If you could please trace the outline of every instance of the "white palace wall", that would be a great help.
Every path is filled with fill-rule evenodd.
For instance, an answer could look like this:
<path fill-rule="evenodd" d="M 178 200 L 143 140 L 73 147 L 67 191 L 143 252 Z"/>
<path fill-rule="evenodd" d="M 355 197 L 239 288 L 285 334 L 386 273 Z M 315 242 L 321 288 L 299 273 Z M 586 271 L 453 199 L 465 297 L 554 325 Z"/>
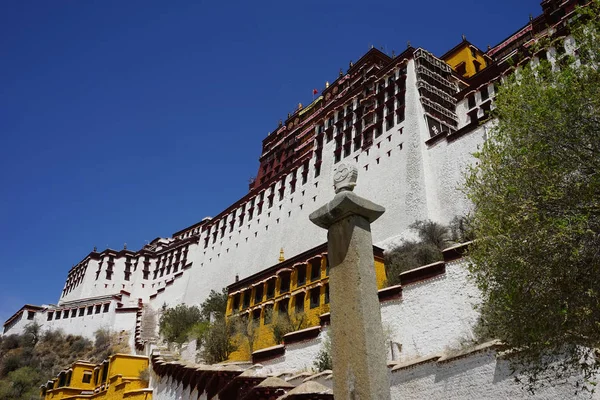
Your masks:
<path fill-rule="evenodd" d="M 199 244 L 193 249 L 194 267 L 188 279 L 183 301 L 188 304 L 199 304 L 207 296 L 211 289 L 218 290 L 233 282 L 237 274 L 241 279 L 277 263 L 280 248 L 284 249 L 286 257 L 290 257 L 326 241 L 326 232 L 312 224 L 308 218 L 309 214 L 333 197 L 332 177 L 334 165 L 333 153 L 335 148 L 335 141 L 324 144 L 320 177 L 315 177 L 312 159 L 307 182 L 298 186 L 293 194 L 287 184 L 282 201 L 276 196 L 271 208 L 264 207 L 263 212 L 233 231 L 215 243 L 203 248 L 204 238 L 211 233 L 205 232 L 200 238 Z M 359 175 L 356 193 L 386 207 L 386 213 L 372 225 L 373 241 L 378 243 L 405 232 L 411 223 L 419 219 L 433 218 L 441 213 L 435 200 L 428 200 L 428 193 L 424 184 L 426 165 L 424 157 L 428 154 L 423 136 L 428 135 L 416 85 L 415 61 L 409 60 L 407 69 L 406 102 L 405 120 L 374 139 L 372 146 L 366 151 L 358 150 L 351 153 L 344 161 L 357 163 Z M 181 295 L 170 290 L 159 301 L 171 304 L 179 301 Z M 279 182 L 275 191 L 276 195 L 280 186 Z"/>

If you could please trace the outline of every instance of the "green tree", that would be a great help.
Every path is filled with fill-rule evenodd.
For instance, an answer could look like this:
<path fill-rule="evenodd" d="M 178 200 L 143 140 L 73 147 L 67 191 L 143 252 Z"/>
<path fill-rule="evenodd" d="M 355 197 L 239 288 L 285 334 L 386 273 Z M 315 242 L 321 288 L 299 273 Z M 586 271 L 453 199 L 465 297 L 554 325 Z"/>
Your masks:
<path fill-rule="evenodd" d="M 600 138 L 600 73 L 596 68 L 600 51 L 598 12 L 600 3 L 596 0 L 579 20 L 585 23 L 573 28 L 582 64 L 572 62 L 572 58 L 565 56 L 552 65 L 545 61 L 535 68 L 523 67 L 501 86 L 496 102 L 497 121 L 467 177 L 467 192 L 475 207 L 471 225 L 478 242 L 472 247 L 472 272 L 483 296 L 480 330 L 487 336 L 496 337 L 518 352 L 515 361 L 534 383 L 545 377 L 550 379 L 578 372 L 589 378 L 598 371 L 599 363 L 593 351 L 600 343 Z M 562 46 L 559 40 L 553 46 Z"/>
<path fill-rule="evenodd" d="M 220 293 L 212 289 L 207 299 L 201 304 L 201 312 L 203 320 L 209 321 L 211 314 L 216 317 L 220 316 L 224 316 L 226 312 L 228 293 L 225 287 Z"/>
<path fill-rule="evenodd" d="M 237 347 L 232 338 L 234 333 L 232 325 L 226 321 L 224 317 L 222 316 L 216 319 L 208 328 L 204 333 L 204 345 L 202 351 L 202 356 L 205 362 L 211 364 L 222 362 L 228 359 L 230 354 L 237 349 Z"/>
<path fill-rule="evenodd" d="M 167 342 L 181 345 L 188 340 L 189 334 L 192 327 L 203 320 L 201 310 L 196 306 L 189 306 L 181 304 L 173 308 L 168 308 L 164 310 L 160 318 L 159 324 L 160 334 L 164 337 Z"/>
<path fill-rule="evenodd" d="M 12 384 L 12 393 L 15 399 L 23 398 L 25 394 L 29 395 L 35 392 L 35 398 L 38 398 L 39 394 L 35 387 L 39 382 L 40 378 L 39 373 L 36 369 L 26 366 L 28 367 L 23 367 L 10 373 L 8 377 Z"/>

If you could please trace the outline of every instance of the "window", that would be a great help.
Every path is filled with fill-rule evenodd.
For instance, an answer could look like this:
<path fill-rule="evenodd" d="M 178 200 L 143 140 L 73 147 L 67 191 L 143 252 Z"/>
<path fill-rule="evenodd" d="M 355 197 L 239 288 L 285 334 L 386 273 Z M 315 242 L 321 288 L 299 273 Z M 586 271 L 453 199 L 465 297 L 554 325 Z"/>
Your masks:
<path fill-rule="evenodd" d="M 52 312 L 48 312 L 47 315 L 47 320 L 50 321 L 52 320 L 53 316 L 54 313 Z"/>
<path fill-rule="evenodd" d="M 310 261 L 311 269 L 311 273 L 310 278 L 311 276 L 311 282 L 313 282 L 320 279 L 321 277 L 321 258 L 317 258 Z"/>
<path fill-rule="evenodd" d="M 310 290 L 310 308 L 312 309 L 318 307 L 320 304 L 320 287 L 318 287 Z"/>
<path fill-rule="evenodd" d="M 271 323 L 272 319 L 273 309 L 273 305 L 271 304 L 264 306 L 264 324 L 266 325 Z"/>
<path fill-rule="evenodd" d="M 93 306 L 88 306 L 87 311 L 87 315 L 91 315 L 93 312 Z"/>
<path fill-rule="evenodd" d="M 108 373 L 109 362 L 107 361 L 103 362 L 102 373 L 101 383 L 103 384 L 106 382 Z"/>
<path fill-rule="evenodd" d="M 261 313 L 261 309 L 260 308 L 258 309 L 253 310 L 252 315 L 253 322 L 258 324 L 260 320 Z"/>
<path fill-rule="evenodd" d="M 250 306 L 250 304 L 251 290 L 246 290 L 243 294 L 243 308 L 246 308 Z"/>
<path fill-rule="evenodd" d="M 475 60 L 473 62 L 476 73 L 478 73 L 481 69 L 481 63 Z"/>
<path fill-rule="evenodd" d="M 69 310 L 64 310 L 63 313 L 63 319 L 66 318 L 70 317 L 69 316 Z"/>
<path fill-rule="evenodd" d="M 297 285 L 295 286 L 301 286 L 305 284 L 306 282 L 306 264 L 302 264 L 297 267 Z"/>
<path fill-rule="evenodd" d="M 481 90 L 481 98 L 483 102 L 489 98 L 489 91 L 487 86 Z"/>
<path fill-rule="evenodd" d="M 278 312 L 281 314 L 286 314 L 288 313 L 289 305 L 289 297 L 278 302 Z"/>
<path fill-rule="evenodd" d="M 304 301 L 305 295 L 304 293 L 300 293 L 295 296 L 295 311 L 296 313 L 300 313 L 304 312 Z"/>
<path fill-rule="evenodd" d="M 400 106 L 396 111 L 397 115 L 397 118 L 396 123 L 401 123 L 405 118 L 405 113 L 404 106 Z"/>
<path fill-rule="evenodd" d="M 79 309 L 79 317 L 84 316 L 85 312 L 85 307 L 83 307 Z"/>
<path fill-rule="evenodd" d="M 468 98 L 468 108 L 471 109 L 475 107 L 476 105 L 475 95 L 473 92 Z"/>
<path fill-rule="evenodd" d="M 34 318 L 35 312 L 31 311 L 28 311 L 27 314 L 27 319 L 29 320 L 33 320 Z"/>
<path fill-rule="evenodd" d="M 105 313 L 109 311 L 110 303 L 107 303 L 103 305 L 103 312 Z"/>
<path fill-rule="evenodd" d="M 329 302 L 329 286 L 328 282 L 325 286 L 325 293 L 324 300 L 324 304 L 328 304 Z"/>
<path fill-rule="evenodd" d="M 329 276 L 329 271 L 330 267 L 328 259 L 328 257 L 326 254 L 324 257 L 325 261 L 325 265 L 326 269 L 325 274 L 327 276 Z"/>
<path fill-rule="evenodd" d="M 285 273 L 280 276 L 280 294 L 288 292 L 290 289 L 290 273 Z"/>
<path fill-rule="evenodd" d="M 262 302 L 263 294 L 263 286 L 264 285 L 260 284 L 254 287 L 256 288 L 254 289 L 255 293 L 254 300 L 254 304 L 258 304 Z"/>
<path fill-rule="evenodd" d="M 66 373 L 62 372 L 60 373 L 59 374 L 59 379 L 58 388 L 64 387 L 66 382 Z"/>
<path fill-rule="evenodd" d="M 83 375 L 82 382 L 83 383 L 91 383 L 92 376 L 92 372 L 85 371 Z"/>
<path fill-rule="evenodd" d="M 270 279 L 267 283 L 267 299 L 270 299 L 274 297 L 275 295 L 275 287 L 276 279 L 272 278 L 274 279 Z"/>
<path fill-rule="evenodd" d="M 99 304 L 95 306 L 95 314 L 99 314 L 101 310 L 101 305 Z"/>
<path fill-rule="evenodd" d="M 77 309 L 72 309 L 71 312 L 71 318 L 73 318 L 77 316 Z"/>
<path fill-rule="evenodd" d="M 233 299 L 233 303 L 232 308 L 234 311 L 239 310 L 240 302 L 240 294 L 238 293 L 234 295 Z"/>

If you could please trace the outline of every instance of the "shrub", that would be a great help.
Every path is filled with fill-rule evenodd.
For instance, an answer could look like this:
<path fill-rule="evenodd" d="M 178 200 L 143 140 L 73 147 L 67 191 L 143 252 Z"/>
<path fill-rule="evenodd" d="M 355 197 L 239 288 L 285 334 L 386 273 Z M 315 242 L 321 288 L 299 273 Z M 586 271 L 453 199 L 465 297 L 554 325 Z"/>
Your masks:
<path fill-rule="evenodd" d="M 419 241 L 412 241 L 408 240 L 396 247 L 386 252 L 384 258 L 387 279 L 386 286 L 392 286 L 400 283 L 400 274 L 406 271 L 439 261 L 443 259 L 442 250 L 452 243 L 451 238 L 451 232 L 449 228 L 445 226 L 429 220 L 424 221 L 417 221 L 410 226 L 417 234 L 420 239 Z"/>
<path fill-rule="evenodd" d="M 164 310 L 159 323 L 160 333 L 168 343 L 175 343 L 181 345 L 188 340 L 189 333 L 192 327 L 203 320 L 201 310 L 196 306 L 189 306 L 181 304 L 173 308 L 168 308 Z"/>
<path fill-rule="evenodd" d="M 231 324 L 227 323 L 224 317 L 219 317 L 206 329 L 204 336 L 204 345 L 202 351 L 202 357 L 206 363 L 212 364 L 226 361 L 231 353 L 237 349 L 237 347 L 234 343 L 232 337 L 234 333 Z"/>
<path fill-rule="evenodd" d="M 284 340 L 284 336 L 289 333 L 306 328 L 308 325 L 308 321 L 304 313 L 293 314 L 291 317 L 288 313 L 277 313 L 273 318 L 271 325 L 274 340 L 277 344 L 281 344 Z"/>
<path fill-rule="evenodd" d="M 320 372 L 327 370 L 333 370 L 333 365 L 331 355 L 331 341 L 328 335 L 324 340 L 321 348 L 314 363 L 315 368 Z"/>

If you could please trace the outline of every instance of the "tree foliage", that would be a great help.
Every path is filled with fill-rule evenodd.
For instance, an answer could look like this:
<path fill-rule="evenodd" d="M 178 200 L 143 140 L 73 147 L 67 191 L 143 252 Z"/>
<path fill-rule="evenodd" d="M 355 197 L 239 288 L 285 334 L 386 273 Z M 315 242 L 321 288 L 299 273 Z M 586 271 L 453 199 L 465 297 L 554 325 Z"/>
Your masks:
<path fill-rule="evenodd" d="M 523 67 L 502 85 L 496 99 L 496 123 L 467 177 L 467 192 L 475 207 L 472 224 L 477 241 L 471 250 L 472 262 L 471 270 L 483 295 L 481 330 L 518 350 L 517 365 L 535 382 L 542 376 L 553 378 L 577 372 L 588 378 L 598 371 L 599 364 L 593 354 L 600 341 L 600 129 L 600 72 L 596 69 L 599 53 L 598 0 L 585 11 L 593 18 L 579 19 L 586 22 L 573 30 L 583 64 L 576 63 L 567 55 L 552 65 L 545 61 L 535 68 Z"/>
<path fill-rule="evenodd" d="M 173 308 L 168 308 L 164 310 L 160 318 L 159 327 L 160 333 L 167 342 L 181 345 L 188 340 L 191 329 L 197 324 L 203 321 L 201 310 L 196 306 L 191 306 L 180 304 Z"/>
<path fill-rule="evenodd" d="M 224 316 L 226 311 L 228 295 L 226 287 L 221 292 L 218 292 L 212 289 L 206 300 L 202 303 L 201 308 L 202 318 L 207 321 L 209 321 L 212 314 L 216 318 L 220 316 Z"/>
<path fill-rule="evenodd" d="M 204 345 L 202 351 L 202 356 L 205 362 L 211 364 L 222 362 L 227 360 L 230 354 L 237 349 L 233 339 L 234 334 L 232 326 L 225 320 L 224 316 L 219 316 L 210 325 L 204 333 Z"/>
<path fill-rule="evenodd" d="M 160 334 L 167 343 L 175 343 L 181 346 L 185 342 L 189 340 L 196 340 L 197 348 L 201 349 L 199 353 L 206 363 L 217 363 L 226 361 L 231 353 L 237 348 L 233 340 L 234 332 L 234 327 L 226 321 L 225 317 L 227 302 L 227 290 L 223 289 L 220 293 L 212 289 L 207 299 L 199 306 L 179 305 L 173 308 L 163 307 L 162 313 L 159 324 Z"/>

